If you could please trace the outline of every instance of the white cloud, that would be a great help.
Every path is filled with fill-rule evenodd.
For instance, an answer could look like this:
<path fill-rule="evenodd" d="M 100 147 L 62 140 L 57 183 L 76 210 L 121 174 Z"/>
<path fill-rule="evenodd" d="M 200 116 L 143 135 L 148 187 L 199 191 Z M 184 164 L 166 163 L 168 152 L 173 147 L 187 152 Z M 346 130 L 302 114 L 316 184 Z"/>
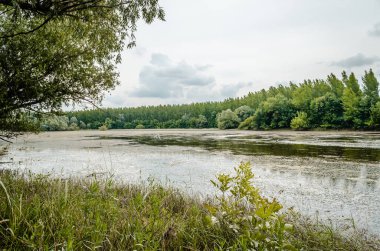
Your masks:
<path fill-rule="evenodd" d="M 153 65 L 160 66 L 167 66 L 171 64 L 171 62 L 168 56 L 163 54 L 157 53 L 155 53 L 151 55 L 151 59 L 150 63 Z"/>
<path fill-rule="evenodd" d="M 376 56 L 370 57 L 368 57 L 360 53 L 359 54 L 333 63 L 333 65 L 350 68 L 354 67 L 367 66 L 372 65 L 375 63 L 380 61 L 380 58 Z"/>
<path fill-rule="evenodd" d="M 214 77 L 208 74 L 205 67 L 194 66 L 189 64 L 184 61 L 176 63 L 172 62 L 167 55 L 161 54 L 152 54 L 150 64 L 143 67 L 139 75 L 139 86 L 135 90 L 131 92 L 131 96 L 141 97 L 176 98 L 184 97 L 186 88 L 196 86 L 206 86 L 214 83 L 215 81 Z"/>
<path fill-rule="evenodd" d="M 380 23 L 378 23 L 374 25 L 373 29 L 372 29 L 367 33 L 371 36 L 373 36 L 380 37 Z"/>
<path fill-rule="evenodd" d="M 251 85 L 250 83 L 246 83 L 240 82 L 241 83 L 227 85 L 221 86 L 220 92 L 221 96 L 226 97 L 224 98 L 232 97 L 236 97 L 239 91 L 239 90 L 243 88 Z"/>

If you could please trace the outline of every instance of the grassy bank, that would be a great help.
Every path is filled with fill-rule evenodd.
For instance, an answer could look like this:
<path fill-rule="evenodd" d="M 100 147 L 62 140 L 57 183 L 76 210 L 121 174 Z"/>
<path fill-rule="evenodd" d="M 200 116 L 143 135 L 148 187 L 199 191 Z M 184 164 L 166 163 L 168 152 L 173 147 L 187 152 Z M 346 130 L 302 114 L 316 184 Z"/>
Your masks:
<path fill-rule="evenodd" d="M 61 180 L 39 175 L 25 174 L 9 171 L 0 171 L 0 249 L 17 250 L 37 249 L 42 250 L 221 250 L 266 250 L 379 250 L 380 244 L 378 240 L 369 240 L 364 236 L 357 233 L 345 238 L 332 228 L 316 224 L 290 213 L 283 214 L 279 212 L 281 205 L 277 202 L 261 197 L 258 190 L 250 184 L 253 177 L 248 163 L 235 168 L 236 175 L 219 175 L 213 183 L 221 192 L 219 196 L 202 201 L 192 198 L 173 188 L 166 188 L 154 183 L 136 185 L 115 183 L 111 180 L 98 180 L 94 178 Z"/>

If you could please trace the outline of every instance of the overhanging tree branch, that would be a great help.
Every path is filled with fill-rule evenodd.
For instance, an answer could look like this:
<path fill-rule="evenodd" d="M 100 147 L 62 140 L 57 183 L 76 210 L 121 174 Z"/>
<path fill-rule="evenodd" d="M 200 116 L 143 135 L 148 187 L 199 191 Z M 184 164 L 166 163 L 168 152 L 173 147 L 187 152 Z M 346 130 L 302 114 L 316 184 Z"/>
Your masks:
<path fill-rule="evenodd" d="M 59 1 L 49 0 L 41 2 L 42 1 L 37 1 L 33 4 L 28 2 L 20 1 L 4 0 L 0 0 L 0 6 L 1 4 L 10 8 L 2 13 L 3 14 L 10 11 L 19 9 L 24 12 L 28 12 L 41 17 L 45 16 L 44 21 L 40 24 L 26 31 L 17 32 L 3 35 L 0 36 L 0 38 L 8 38 L 17 36 L 24 35 L 37 31 L 51 21 L 56 18 L 63 17 L 70 17 L 86 21 L 86 19 L 80 12 L 91 9 L 107 9 L 111 10 L 129 4 L 133 1 L 121 1 L 118 3 L 106 4 L 110 1 L 106 0 L 93 0 L 83 1 L 79 0 L 67 1 Z"/>
<path fill-rule="evenodd" d="M 21 35 L 25 35 L 36 31 L 43 27 L 45 25 L 54 18 L 51 16 L 47 18 L 41 23 L 41 24 L 31 29 L 31 30 L 20 32 L 15 33 L 2 36 L 0 36 L 0 39 L 8 38 L 17 36 Z"/>
<path fill-rule="evenodd" d="M 157 0 L 133 0 L 129 1 L 115 0 L 0 0 L 0 137 L 8 138 L 21 132 L 39 130 L 35 125 L 35 115 L 47 112 L 59 112 L 64 104 L 84 104 L 89 103 L 96 107 L 104 97 L 104 91 L 111 90 L 119 83 L 116 65 L 120 62 L 119 56 L 125 45 L 125 37 L 133 40 L 138 20 L 142 20 L 149 24 L 156 19 L 164 20 L 164 13 Z"/>

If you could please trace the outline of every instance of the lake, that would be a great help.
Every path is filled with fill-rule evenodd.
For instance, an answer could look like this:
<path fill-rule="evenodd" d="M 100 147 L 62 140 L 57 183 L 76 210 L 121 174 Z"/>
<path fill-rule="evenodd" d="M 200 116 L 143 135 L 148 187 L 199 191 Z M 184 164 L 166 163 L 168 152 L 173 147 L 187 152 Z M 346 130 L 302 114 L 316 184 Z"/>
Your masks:
<path fill-rule="evenodd" d="M 380 132 L 317 131 L 309 132 L 279 131 L 269 131 L 203 130 L 128 130 L 49 132 L 21 137 L 8 147 L 8 154 L 0 157 L 0 168 L 19 169 L 36 173 L 49 174 L 55 177 L 85 177 L 90 175 L 102 178 L 110 178 L 126 182 L 142 182 L 150 178 L 167 185 L 172 185 L 194 196 L 204 197 L 215 192 L 210 182 L 220 172 L 230 173 L 242 161 L 251 161 L 255 176 L 254 183 L 266 197 L 275 197 L 286 207 L 293 207 L 308 216 L 315 217 L 333 225 L 354 225 L 358 228 L 367 230 L 371 234 L 380 235 L 380 159 Z"/>

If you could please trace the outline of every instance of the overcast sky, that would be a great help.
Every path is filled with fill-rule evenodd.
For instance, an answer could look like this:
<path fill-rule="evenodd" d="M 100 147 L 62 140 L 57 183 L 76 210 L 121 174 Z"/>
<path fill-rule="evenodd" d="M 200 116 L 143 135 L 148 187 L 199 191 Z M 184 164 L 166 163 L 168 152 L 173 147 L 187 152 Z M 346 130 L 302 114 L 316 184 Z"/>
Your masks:
<path fill-rule="evenodd" d="M 160 5 L 166 10 L 166 22 L 156 22 L 150 25 L 140 23 L 137 34 L 137 47 L 123 52 L 123 61 L 119 68 L 121 85 L 109 94 L 103 103 L 103 107 L 132 106 L 183 103 L 217 100 L 244 95 L 251 91 L 255 91 L 274 85 L 285 84 L 290 81 L 297 82 L 307 78 L 324 78 L 330 73 L 340 74 L 342 70 L 353 71 L 360 76 L 367 69 L 372 68 L 379 77 L 380 71 L 380 0 L 230 0 L 162 0 Z"/>

